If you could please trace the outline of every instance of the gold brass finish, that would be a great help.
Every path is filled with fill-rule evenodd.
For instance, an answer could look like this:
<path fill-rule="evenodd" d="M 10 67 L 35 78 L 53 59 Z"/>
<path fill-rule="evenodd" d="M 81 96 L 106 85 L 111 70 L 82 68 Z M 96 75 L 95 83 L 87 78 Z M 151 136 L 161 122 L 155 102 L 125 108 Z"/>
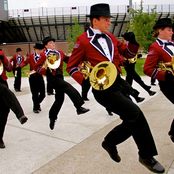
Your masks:
<path fill-rule="evenodd" d="M 0 75 L 2 74 L 4 67 L 3 69 L 3 64 L 1 60 L 0 63 Z"/>
<path fill-rule="evenodd" d="M 157 69 L 158 70 L 164 72 L 169 71 L 173 76 L 174 74 L 174 56 L 173 54 L 172 61 L 170 62 L 165 62 L 167 63 L 162 62 L 158 62 Z"/>

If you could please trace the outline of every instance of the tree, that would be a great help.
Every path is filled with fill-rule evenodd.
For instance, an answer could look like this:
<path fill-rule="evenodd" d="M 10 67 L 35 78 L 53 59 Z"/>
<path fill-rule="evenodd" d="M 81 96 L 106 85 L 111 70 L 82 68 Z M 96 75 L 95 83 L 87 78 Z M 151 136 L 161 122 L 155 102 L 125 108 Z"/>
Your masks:
<path fill-rule="evenodd" d="M 83 33 L 84 31 L 85 30 L 81 27 L 80 26 L 78 22 L 77 17 L 76 17 L 73 19 L 74 25 L 69 25 L 68 28 L 70 36 L 71 37 L 67 37 L 67 42 L 69 45 L 68 49 L 68 53 L 71 53 L 75 45 L 77 37 Z"/>
<path fill-rule="evenodd" d="M 136 10 L 132 9 L 130 9 L 130 15 L 132 15 L 131 19 L 131 23 L 129 24 L 128 25 L 129 31 L 133 31 L 136 37 L 136 38 L 140 45 L 140 49 L 145 53 L 149 52 L 148 51 L 149 46 L 155 41 L 155 38 L 152 37 L 153 32 L 152 28 L 155 24 L 155 22 L 157 18 L 156 5 L 155 7 L 151 9 L 151 13 L 148 12 L 146 13 L 143 12 L 143 1 L 141 0 L 140 3 L 140 9 Z"/>

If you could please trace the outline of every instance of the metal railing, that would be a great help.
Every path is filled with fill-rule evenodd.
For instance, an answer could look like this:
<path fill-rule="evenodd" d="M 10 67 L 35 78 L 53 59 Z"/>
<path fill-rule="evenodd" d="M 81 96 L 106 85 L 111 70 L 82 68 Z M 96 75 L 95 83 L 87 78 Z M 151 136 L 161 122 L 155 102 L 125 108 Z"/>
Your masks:
<path fill-rule="evenodd" d="M 22 17 L 46 16 L 50 16 L 55 15 L 53 16 L 72 15 L 85 15 L 90 13 L 90 7 L 88 6 L 81 6 L 77 7 L 60 7 L 48 8 L 44 7 L 28 9 L 21 9 L 9 10 L 9 15 L 8 13 L 9 18 Z M 173 12 L 174 14 L 174 4 L 160 4 L 156 5 L 143 5 L 143 12 L 151 12 L 151 9 L 155 7 L 157 12 Z M 128 13 L 128 5 L 111 5 L 110 8 L 112 14 L 117 13 Z M 132 8 L 136 10 L 140 8 L 140 5 L 136 4 L 131 6 L 133 7 Z"/>

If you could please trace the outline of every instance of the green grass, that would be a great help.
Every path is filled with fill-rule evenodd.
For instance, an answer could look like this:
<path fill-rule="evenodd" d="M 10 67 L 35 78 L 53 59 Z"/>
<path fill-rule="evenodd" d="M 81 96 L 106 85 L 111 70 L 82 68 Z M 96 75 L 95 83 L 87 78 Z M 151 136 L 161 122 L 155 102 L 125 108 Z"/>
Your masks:
<path fill-rule="evenodd" d="M 145 75 L 143 72 L 143 67 L 145 60 L 145 58 L 141 58 L 136 61 L 135 69 L 136 71 L 140 76 Z M 22 68 L 22 77 L 27 77 L 27 72 L 29 72 L 29 63 L 28 65 Z M 63 65 L 63 75 L 65 76 L 69 76 L 68 71 L 67 73 L 66 68 L 67 64 L 65 62 Z M 10 77 L 14 77 L 13 72 L 6 72 L 7 76 Z M 121 67 L 123 72 L 123 76 L 127 75 L 126 74 L 126 70 L 125 72 L 124 67 Z"/>

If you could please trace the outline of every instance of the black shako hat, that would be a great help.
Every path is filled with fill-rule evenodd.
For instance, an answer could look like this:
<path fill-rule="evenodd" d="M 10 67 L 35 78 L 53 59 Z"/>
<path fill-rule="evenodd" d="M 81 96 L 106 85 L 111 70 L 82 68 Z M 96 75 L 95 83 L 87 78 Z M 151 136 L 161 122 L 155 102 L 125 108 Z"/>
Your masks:
<path fill-rule="evenodd" d="M 44 47 L 43 44 L 39 43 L 36 43 L 33 47 L 33 48 L 41 50 L 45 48 Z"/>
<path fill-rule="evenodd" d="M 17 52 L 22 51 L 22 49 L 21 48 L 17 48 L 16 51 Z"/>
<path fill-rule="evenodd" d="M 160 19 L 159 19 L 153 27 L 153 29 L 155 29 L 165 27 L 172 27 L 172 20 L 169 18 L 162 18 Z"/>
<path fill-rule="evenodd" d="M 44 38 L 42 42 L 43 42 L 43 46 L 47 45 L 48 42 L 51 41 L 55 42 L 55 39 L 50 36 L 48 36 Z"/>
<path fill-rule="evenodd" d="M 92 17 L 99 16 L 110 17 L 114 17 L 112 16 L 111 16 L 110 12 L 110 8 L 108 4 L 104 3 L 99 3 L 101 4 L 96 4 L 91 6 L 90 11 L 90 15 L 86 15 L 86 17 Z"/>

